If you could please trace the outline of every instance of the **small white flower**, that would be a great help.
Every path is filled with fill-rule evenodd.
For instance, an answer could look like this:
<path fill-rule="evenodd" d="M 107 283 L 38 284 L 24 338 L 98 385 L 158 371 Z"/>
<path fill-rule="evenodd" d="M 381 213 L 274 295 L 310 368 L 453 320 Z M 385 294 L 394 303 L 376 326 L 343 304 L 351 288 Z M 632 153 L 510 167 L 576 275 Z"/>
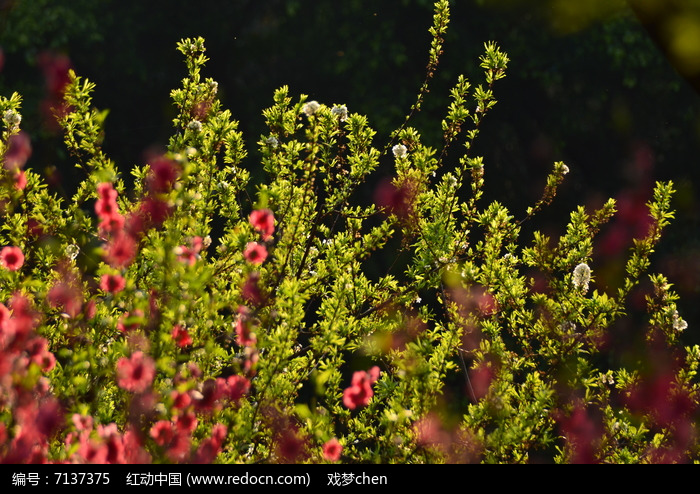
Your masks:
<path fill-rule="evenodd" d="M 678 332 L 680 332 L 686 329 L 687 329 L 688 325 L 686 321 L 680 317 L 677 311 L 674 311 L 673 318 L 673 328 Z"/>
<path fill-rule="evenodd" d="M 393 145 L 392 152 L 396 158 L 398 158 L 405 157 L 407 153 L 407 149 L 405 145 L 401 144 L 398 144 L 394 146 Z"/>
<path fill-rule="evenodd" d="M 196 120 L 192 120 L 188 125 L 188 129 L 193 131 L 196 132 L 200 132 L 202 128 L 202 125 L 200 121 Z"/>
<path fill-rule="evenodd" d="M 269 136 L 265 141 L 267 145 L 274 149 L 279 145 L 279 142 L 277 138 L 273 136 Z"/>
<path fill-rule="evenodd" d="M 13 110 L 8 110 L 3 114 L 3 119 L 5 123 L 8 127 L 13 128 L 17 127 L 20 123 L 22 118 L 20 114 Z"/>
<path fill-rule="evenodd" d="M 66 254 L 71 260 L 75 260 L 80 252 L 80 248 L 76 245 L 74 244 L 70 244 L 66 246 L 65 250 Z"/>
<path fill-rule="evenodd" d="M 591 270 L 589 266 L 585 263 L 581 263 L 576 266 L 573 272 L 573 283 L 576 288 L 582 290 L 583 294 L 587 292 L 591 276 Z"/>
<path fill-rule="evenodd" d="M 331 112 L 333 115 L 337 117 L 339 121 L 344 122 L 348 117 L 348 111 L 346 106 L 344 105 L 336 105 L 332 108 Z"/>
<path fill-rule="evenodd" d="M 314 114 L 320 109 L 320 105 L 316 100 L 305 103 L 302 107 L 302 111 L 308 116 L 310 116 Z"/>
<path fill-rule="evenodd" d="M 566 164 L 562 164 L 562 169 L 561 167 L 562 173 L 564 175 L 568 174 L 570 170 Z"/>

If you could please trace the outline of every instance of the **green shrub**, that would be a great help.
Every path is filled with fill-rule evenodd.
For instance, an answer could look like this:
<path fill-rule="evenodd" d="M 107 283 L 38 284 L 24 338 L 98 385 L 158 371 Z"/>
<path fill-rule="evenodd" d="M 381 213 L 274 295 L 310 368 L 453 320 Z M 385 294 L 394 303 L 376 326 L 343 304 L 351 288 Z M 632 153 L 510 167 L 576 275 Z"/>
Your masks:
<path fill-rule="evenodd" d="M 486 164 L 470 150 L 484 117 L 495 103 L 493 85 L 506 75 L 508 57 L 489 42 L 481 59 L 486 81 L 474 87 L 462 76 L 451 91 L 439 148 L 426 146 L 410 123 L 428 93 L 449 21 L 448 1 L 436 1 L 426 79 L 406 121 L 383 145 L 376 145 L 368 119 L 339 104 L 323 104 L 280 88 L 263 114 L 268 128 L 259 140 L 260 161 L 249 159 L 237 123 L 217 99 L 217 83 L 201 74 L 206 60 L 203 39 L 184 39 L 177 45 L 187 64 L 187 75 L 172 95 L 177 114 L 167 152 L 123 177 L 101 148 L 105 113 L 91 107 L 94 85 L 71 72 L 59 118 L 69 153 L 85 177 L 69 201 L 57 198 L 33 170 L 23 170 L 20 95 L 0 99 L 3 118 L 1 190 L 0 273 L 0 387 L 0 453 L 4 461 L 145 462 L 529 462 L 648 462 L 697 460 L 695 428 L 699 347 L 683 348 L 679 336 L 686 325 L 675 308 L 676 297 L 663 275 L 650 275 L 647 322 L 633 335 L 621 335 L 617 327 L 648 268 L 650 256 L 670 218 L 671 183 L 658 183 L 648 207 L 648 234 L 634 241 L 621 287 L 608 294 L 596 286 L 592 239 L 616 211 L 613 199 L 597 211 L 575 210 L 560 239 L 535 231 L 532 240 L 521 240 L 521 227 L 552 203 L 569 167 L 555 162 L 541 199 L 519 219 L 501 203 L 481 204 Z M 393 167 L 392 179 L 377 186 L 371 203 L 363 187 L 380 167 Z M 264 183 L 250 184 L 251 170 L 261 167 L 269 179 Z"/>

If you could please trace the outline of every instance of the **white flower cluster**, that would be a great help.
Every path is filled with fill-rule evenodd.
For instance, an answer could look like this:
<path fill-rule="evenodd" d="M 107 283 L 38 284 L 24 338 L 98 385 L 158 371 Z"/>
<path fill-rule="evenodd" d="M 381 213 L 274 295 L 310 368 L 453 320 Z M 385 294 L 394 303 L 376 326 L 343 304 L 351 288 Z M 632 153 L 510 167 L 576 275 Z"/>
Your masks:
<path fill-rule="evenodd" d="M 76 259 L 80 251 L 80 249 L 77 245 L 73 244 L 70 244 L 66 246 L 65 251 L 69 259 L 74 260 Z"/>
<path fill-rule="evenodd" d="M 187 128 L 192 131 L 195 132 L 200 132 L 202 128 L 202 125 L 200 121 L 196 120 L 192 120 L 188 125 Z"/>
<path fill-rule="evenodd" d="M 3 116 L 3 120 L 7 126 L 7 127 L 12 128 L 18 127 L 22 119 L 21 114 L 13 110 L 7 110 Z"/>
<path fill-rule="evenodd" d="M 393 145 L 392 152 L 396 158 L 398 158 L 405 157 L 407 153 L 407 149 L 405 145 L 401 144 L 398 144 L 394 146 Z"/>
<path fill-rule="evenodd" d="M 674 330 L 678 332 L 682 332 L 683 330 L 687 329 L 688 325 L 686 321 L 680 317 L 677 311 L 674 311 L 672 318 L 673 318 L 673 326 Z"/>
<path fill-rule="evenodd" d="M 317 112 L 320 108 L 320 104 L 316 101 L 312 101 L 305 103 L 302 107 L 302 111 L 309 117 Z"/>
<path fill-rule="evenodd" d="M 574 268 L 573 275 L 573 283 L 575 288 L 580 290 L 584 293 L 588 292 L 588 287 L 591 277 L 591 270 L 589 266 L 584 263 L 580 263 Z"/>
<path fill-rule="evenodd" d="M 339 121 L 342 122 L 346 121 L 348 117 L 348 111 L 346 106 L 344 105 L 336 105 L 331 109 L 331 113 L 338 118 Z"/>

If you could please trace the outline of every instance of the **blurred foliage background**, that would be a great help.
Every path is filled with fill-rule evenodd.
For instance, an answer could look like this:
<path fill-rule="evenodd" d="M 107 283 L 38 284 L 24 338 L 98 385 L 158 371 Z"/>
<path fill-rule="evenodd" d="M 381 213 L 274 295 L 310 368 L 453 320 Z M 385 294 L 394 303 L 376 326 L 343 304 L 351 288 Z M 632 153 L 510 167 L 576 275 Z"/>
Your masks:
<path fill-rule="evenodd" d="M 601 234 L 592 265 L 599 289 L 615 289 L 619 282 L 627 248 L 647 225 L 644 207 L 656 179 L 675 181 L 677 218 L 661 243 L 652 270 L 665 272 L 681 296 L 680 313 L 689 323 L 688 338 L 700 342 L 700 283 L 700 211 L 697 188 L 700 183 L 700 1 L 692 0 L 462 0 L 452 3 L 452 23 L 446 40 L 445 54 L 423 110 L 414 123 L 430 146 L 441 145 L 439 122 L 448 103 L 448 90 L 462 72 L 475 84 L 482 82 L 478 61 L 485 41 L 495 40 L 511 58 L 508 77 L 494 88 L 499 103 L 486 119 L 474 152 L 485 156 L 487 200 L 499 199 L 518 217 L 540 196 L 545 176 L 555 160 L 564 160 L 571 170 L 553 207 L 536 224 L 554 237 L 562 233 L 570 211 L 579 203 L 598 208 L 608 196 L 618 198 L 620 214 Z M 28 165 L 45 172 L 58 191 L 70 190 L 76 178 L 45 108 L 67 66 L 98 84 L 94 104 L 110 111 L 106 126 L 105 148 L 124 171 L 166 146 L 173 114 L 169 93 L 186 73 L 174 45 L 183 37 L 204 36 L 210 60 L 206 74 L 218 81 L 222 101 L 240 121 L 249 144 L 251 172 L 257 178 L 255 143 L 264 131 L 261 110 L 271 104 L 273 90 L 287 83 L 292 91 L 328 104 L 345 103 L 350 111 L 368 114 L 382 146 L 391 130 L 401 124 L 424 77 L 433 1 L 429 0 L 234 0 L 124 2 L 113 0 L 0 0 L 0 91 L 7 96 L 16 90 L 24 95 L 23 127 L 31 135 L 33 154 Z M 642 287 L 635 303 L 644 305 Z"/>

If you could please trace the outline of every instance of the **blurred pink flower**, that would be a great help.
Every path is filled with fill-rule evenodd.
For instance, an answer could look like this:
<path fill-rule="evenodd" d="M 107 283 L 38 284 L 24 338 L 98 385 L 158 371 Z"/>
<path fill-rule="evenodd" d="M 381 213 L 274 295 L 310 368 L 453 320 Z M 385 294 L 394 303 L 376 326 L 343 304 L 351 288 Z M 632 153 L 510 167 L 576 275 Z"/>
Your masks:
<path fill-rule="evenodd" d="M 355 372 L 351 382 L 351 386 L 345 389 L 343 395 L 343 402 L 346 407 L 352 410 L 358 407 L 368 405 L 373 395 L 372 384 L 379 378 L 379 368 L 374 365 L 368 372 L 362 371 Z"/>
<path fill-rule="evenodd" d="M 119 275 L 106 274 L 101 277 L 100 287 L 103 291 L 115 294 L 121 291 L 125 288 L 125 281 L 123 277 Z"/>
<path fill-rule="evenodd" d="M 117 364 L 117 380 L 119 387 L 128 391 L 139 393 L 146 391 L 152 383 L 155 376 L 155 364 L 151 358 L 139 351 L 137 351 L 128 358 L 124 357 L 120 358 Z"/>
<path fill-rule="evenodd" d="M 265 245 L 255 242 L 249 242 L 246 247 L 243 253 L 246 261 L 252 264 L 259 265 L 263 263 L 266 259 L 268 255 Z"/>
<path fill-rule="evenodd" d="M 249 220 L 254 229 L 261 233 L 263 240 L 267 240 L 270 239 L 275 229 L 275 219 L 271 210 L 267 209 L 259 209 L 251 212 Z"/>
<path fill-rule="evenodd" d="M 8 246 L 3 248 L 0 252 L 0 264 L 10 271 L 15 271 L 21 268 L 23 264 L 25 259 L 22 250 L 18 247 L 12 246 Z"/>
<path fill-rule="evenodd" d="M 323 454 L 325 459 L 329 461 L 339 461 L 341 453 L 343 448 L 337 438 L 333 438 L 325 443 L 323 446 Z"/>

